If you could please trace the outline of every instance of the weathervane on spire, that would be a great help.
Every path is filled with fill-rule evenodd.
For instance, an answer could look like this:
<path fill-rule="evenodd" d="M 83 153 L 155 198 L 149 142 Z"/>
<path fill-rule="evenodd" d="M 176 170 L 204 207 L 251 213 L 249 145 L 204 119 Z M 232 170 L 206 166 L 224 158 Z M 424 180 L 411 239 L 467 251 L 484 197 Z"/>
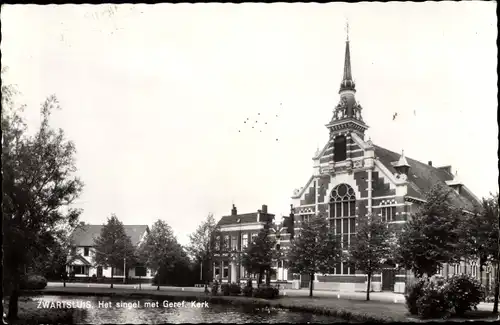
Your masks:
<path fill-rule="evenodd" d="M 345 40 L 349 41 L 349 22 L 347 17 L 346 20 L 346 33 L 347 39 Z"/>

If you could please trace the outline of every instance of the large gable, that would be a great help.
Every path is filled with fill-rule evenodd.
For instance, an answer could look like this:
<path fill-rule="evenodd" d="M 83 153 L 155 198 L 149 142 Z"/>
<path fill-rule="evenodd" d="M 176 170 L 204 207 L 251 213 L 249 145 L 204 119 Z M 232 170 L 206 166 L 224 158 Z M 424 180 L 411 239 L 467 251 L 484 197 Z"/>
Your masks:
<path fill-rule="evenodd" d="M 406 157 L 407 162 L 410 166 L 408 177 L 408 182 L 409 182 L 407 194 L 408 196 L 419 199 L 424 199 L 424 194 L 434 185 L 438 183 L 445 185 L 447 181 L 451 181 L 454 177 L 447 168 L 437 168 L 413 159 Z M 392 163 L 399 161 L 401 155 L 387 149 L 374 145 L 375 151 L 375 155 L 381 163 L 393 173 L 397 173 Z M 455 191 L 452 191 L 452 198 L 453 203 L 467 210 L 472 211 L 475 205 L 479 204 L 478 200 L 474 196 L 474 195 L 466 190 L 459 194 Z"/>
<path fill-rule="evenodd" d="M 72 241 L 73 245 L 78 246 L 94 246 L 94 239 L 99 236 L 103 225 L 85 225 L 77 228 L 72 234 Z M 149 229 L 147 225 L 124 225 L 125 232 L 131 239 L 133 245 L 137 245 L 140 241 L 145 232 Z"/>

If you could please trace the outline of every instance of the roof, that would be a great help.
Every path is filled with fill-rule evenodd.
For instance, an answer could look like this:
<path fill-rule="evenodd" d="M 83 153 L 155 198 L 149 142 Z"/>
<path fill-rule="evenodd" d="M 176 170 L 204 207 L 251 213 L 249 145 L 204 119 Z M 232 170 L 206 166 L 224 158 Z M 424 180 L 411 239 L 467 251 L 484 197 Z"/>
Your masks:
<path fill-rule="evenodd" d="M 250 223 L 256 223 L 257 221 L 257 212 L 253 213 L 241 214 L 235 215 L 223 216 L 218 223 L 219 226 L 229 225 Z M 261 212 L 261 216 L 274 216 L 274 214 L 264 213 Z M 238 219 L 240 219 L 240 222 L 238 222 Z"/>
<path fill-rule="evenodd" d="M 444 168 L 437 168 L 413 159 L 406 157 L 406 161 L 410 167 L 408 178 L 409 185 L 408 187 L 407 196 L 423 200 L 426 192 L 430 190 L 433 185 L 440 183 L 446 186 L 446 181 L 453 180 L 454 176 Z M 460 195 L 455 191 L 451 191 L 451 197 L 452 203 L 466 210 L 472 211 L 475 205 L 480 204 L 471 192 L 470 194 L 466 189 Z M 375 155 L 384 166 L 394 173 L 397 172 L 392 164 L 401 158 L 401 155 L 387 149 L 374 145 L 375 151 Z"/>
<path fill-rule="evenodd" d="M 94 246 L 94 238 L 96 238 L 100 235 L 103 225 L 84 225 L 83 227 L 79 227 L 71 234 L 73 245 L 78 246 Z M 124 225 L 125 232 L 131 239 L 133 245 L 137 245 L 141 239 L 144 233 L 149 229 L 147 225 Z"/>

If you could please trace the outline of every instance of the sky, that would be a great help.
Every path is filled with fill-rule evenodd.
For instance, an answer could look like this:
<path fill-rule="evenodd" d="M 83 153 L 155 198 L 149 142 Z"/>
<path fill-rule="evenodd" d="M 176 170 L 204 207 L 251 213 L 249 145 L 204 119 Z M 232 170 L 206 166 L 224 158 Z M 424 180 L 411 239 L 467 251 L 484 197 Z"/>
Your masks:
<path fill-rule="evenodd" d="M 304 186 L 312 172 L 312 158 L 317 148 L 325 145 L 328 138 L 327 124 L 339 99 L 338 91 L 343 71 L 347 18 L 349 23 L 352 68 L 357 90 L 356 97 L 363 107 L 363 118 L 370 127 L 366 134 L 375 144 L 424 162 L 432 161 L 434 166 L 452 165 L 466 185 L 480 198 L 498 190 L 498 164 L 496 6 L 495 2 L 394 2 L 390 3 L 276 4 L 253 4 L 61 5 L 7 5 L 2 7 L 2 66 L 9 67 L 3 82 L 15 84 L 21 92 L 17 103 L 27 105 L 25 115 L 32 130 L 38 125 L 40 104 L 51 94 L 56 94 L 62 109 L 53 113 L 51 124 L 65 131 L 67 138 L 76 144 L 77 173 L 86 186 L 74 206 L 84 209 L 80 219 L 91 224 L 103 224 L 113 212 L 125 224 L 152 224 L 159 219 L 165 220 L 173 229 L 182 244 L 188 244 L 188 235 L 212 212 L 217 219 L 229 214 L 233 202 L 240 213 L 254 212 L 264 204 L 279 217 L 288 214 L 293 190 Z"/>

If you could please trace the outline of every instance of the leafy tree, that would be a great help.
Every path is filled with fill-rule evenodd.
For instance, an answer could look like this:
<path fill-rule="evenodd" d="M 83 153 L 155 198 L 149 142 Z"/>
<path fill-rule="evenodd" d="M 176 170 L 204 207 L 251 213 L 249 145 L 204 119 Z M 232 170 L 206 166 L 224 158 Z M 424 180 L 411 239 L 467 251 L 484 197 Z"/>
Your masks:
<path fill-rule="evenodd" d="M 259 287 L 262 282 L 262 278 L 265 273 L 266 275 L 266 283 L 269 284 L 270 280 L 272 266 L 276 257 L 274 248 L 277 241 L 274 238 L 269 236 L 270 232 L 270 224 L 266 224 L 264 228 L 260 230 L 257 236 L 249 244 L 242 255 L 242 265 L 249 273 L 258 275 L 257 283 Z"/>
<path fill-rule="evenodd" d="M 113 288 L 113 280 L 114 270 L 122 268 L 125 266 L 124 273 L 124 283 L 128 269 L 126 266 L 134 265 L 136 261 L 135 250 L 130 238 L 126 233 L 123 224 L 118 219 L 116 215 L 112 214 L 103 227 L 99 236 L 94 239 L 95 254 L 95 264 L 105 267 L 111 267 L 111 283 L 110 287 Z"/>
<path fill-rule="evenodd" d="M 174 270 L 176 264 L 182 254 L 182 248 L 178 243 L 170 226 L 165 222 L 161 220 L 157 220 L 154 224 L 149 233 L 142 244 L 139 248 L 139 260 L 149 268 L 156 271 L 156 276 L 157 290 L 160 290 L 161 279 Z"/>
<path fill-rule="evenodd" d="M 389 259 L 391 256 L 391 246 L 390 242 L 391 236 L 386 224 L 380 218 L 370 215 L 365 218 L 361 219 L 357 228 L 357 232 L 351 243 L 348 255 L 349 261 L 355 264 L 356 268 L 366 273 L 368 282 L 367 287 L 367 293 L 366 300 L 370 300 L 369 298 L 371 279 L 373 273 L 379 271 L 383 265 L 383 261 Z"/>
<path fill-rule="evenodd" d="M 469 215 L 466 223 L 464 223 L 464 233 L 463 237 L 469 239 L 470 255 L 480 259 L 480 279 L 482 282 L 482 274 L 484 266 L 488 263 L 499 266 L 499 255 L 500 249 L 499 244 L 500 228 L 499 205 L 499 199 L 498 192 L 487 198 L 483 198 L 481 209 L 473 215 Z M 497 313 L 498 311 L 499 281 L 500 282 L 498 271 L 495 276 L 495 293 L 494 312 Z"/>
<path fill-rule="evenodd" d="M 462 223 L 464 222 L 464 215 L 461 210 L 453 206 L 450 199 L 450 191 L 454 190 L 439 184 L 431 188 L 426 195 L 426 201 L 422 206 L 417 213 L 415 213 L 405 225 L 398 239 L 398 245 L 396 249 L 396 260 L 403 268 L 410 269 L 419 277 L 425 274 L 431 276 L 436 273 L 439 267 L 444 263 L 455 263 L 460 261 L 466 254 L 461 236 Z"/>
<path fill-rule="evenodd" d="M 24 107 L 16 107 L 14 97 L 19 92 L 11 85 L 2 85 L 2 112 L 1 116 L 2 138 L 2 197 L 3 261 L 5 292 L 10 292 L 8 318 L 17 319 L 20 279 L 35 256 L 46 251 L 45 243 L 58 237 L 59 229 L 67 225 L 76 225 L 81 210 L 70 208 L 72 204 L 82 191 L 83 184 L 75 175 L 75 145 L 65 138 L 64 132 L 60 129 L 56 131 L 50 127 L 50 113 L 59 106 L 55 96 L 48 97 L 41 107 L 41 123 L 36 133 L 32 135 L 28 134 L 28 129 L 22 114 Z"/>
<path fill-rule="evenodd" d="M 308 222 L 304 224 L 298 235 L 292 240 L 289 255 L 289 264 L 294 272 L 310 275 L 310 291 L 309 296 L 313 297 L 313 285 L 314 275 L 318 273 L 333 273 L 335 268 L 335 264 L 341 260 L 341 251 L 338 238 L 329 226 L 324 216 L 320 215 L 314 217 Z"/>
<path fill-rule="evenodd" d="M 215 238 L 219 233 L 217 224 L 212 214 L 209 214 L 205 220 L 198 227 L 194 233 L 189 236 L 190 242 L 187 250 L 194 260 L 201 265 L 202 270 L 202 280 L 206 283 L 209 279 L 211 272 L 211 267 L 213 263 L 213 258 L 215 250 Z"/>

